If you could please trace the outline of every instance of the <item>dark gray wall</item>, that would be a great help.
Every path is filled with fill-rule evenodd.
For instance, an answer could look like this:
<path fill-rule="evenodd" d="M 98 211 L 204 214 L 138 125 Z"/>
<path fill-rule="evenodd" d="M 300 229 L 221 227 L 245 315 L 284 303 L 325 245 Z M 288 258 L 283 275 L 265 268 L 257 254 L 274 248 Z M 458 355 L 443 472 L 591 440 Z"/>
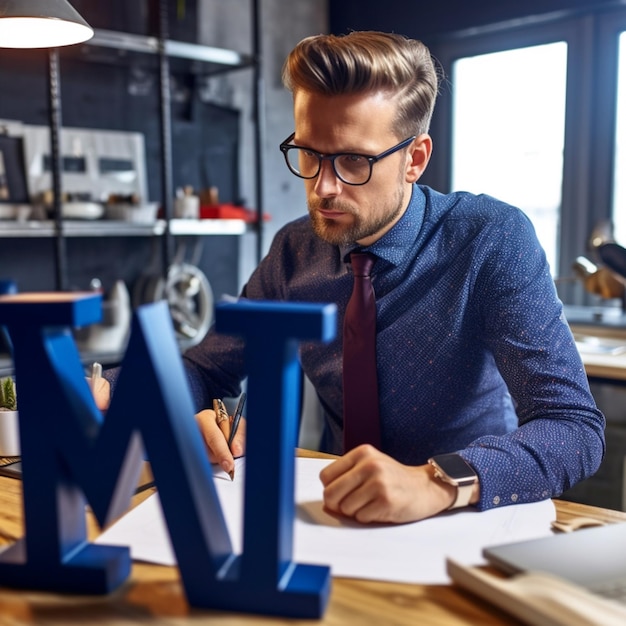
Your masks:
<path fill-rule="evenodd" d="M 71 0 L 72 5 L 92 27 L 143 35 L 156 35 L 158 28 L 159 10 L 160 0 Z M 197 42 L 198 0 L 185 0 L 181 3 L 177 0 L 168 0 L 168 26 L 170 38 L 181 41 Z"/>

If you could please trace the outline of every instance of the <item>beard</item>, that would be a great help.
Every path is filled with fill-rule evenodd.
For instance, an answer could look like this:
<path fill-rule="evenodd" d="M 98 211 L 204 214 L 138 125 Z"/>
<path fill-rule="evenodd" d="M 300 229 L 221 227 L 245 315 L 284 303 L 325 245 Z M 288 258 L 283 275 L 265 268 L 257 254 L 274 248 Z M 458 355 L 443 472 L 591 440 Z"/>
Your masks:
<path fill-rule="evenodd" d="M 348 245 L 360 241 L 384 230 L 391 224 L 395 222 L 404 210 L 404 199 L 402 185 L 397 185 L 395 194 L 383 203 L 376 203 L 375 208 L 370 205 L 365 214 L 354 206 L 336 199 L 323 198 L 308 202 L 308 208 L 313 230 L 318 237 L 327 242 L 334 245 Z M 353 217 L 352 223 L 347 225 L 324 217 L 318 213 L 318 209 L 340 211 Z"/>

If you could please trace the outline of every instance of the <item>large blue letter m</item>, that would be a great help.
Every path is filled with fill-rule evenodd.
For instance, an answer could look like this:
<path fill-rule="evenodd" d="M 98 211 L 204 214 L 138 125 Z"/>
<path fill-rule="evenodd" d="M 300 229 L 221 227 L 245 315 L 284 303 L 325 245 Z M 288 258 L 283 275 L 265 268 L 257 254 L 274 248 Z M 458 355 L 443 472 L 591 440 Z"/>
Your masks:
<path fill-rule="evenodd" d="M 290 564 L 290 548 L 280 547 L 277 554 L 256 553 L 252 546 L 265 539 L 247 534 L 250 557 L 234 554 L 214 485 L 212 469 L 194 417 L 194 406 L 172 329 L 169 311 L 164 302 L 140 308 L 135 314 L 131 336 L 114 397 L 104 419 L 94 402 L 69 328 L 97 322 L 101 313 L 98 296 L 51 294 L 47 300 L 35 302 L 20 294 L 0 297 L 0 323 L 8 328 L 13 344 L 20 417 L 24 499 L 25 537 L 0 555 L 0 585 L 80 593 L 108 593 L 128 577 L 131 562 L 128 548 L 91 544 L 86 539 L 85 506 L 88 501 L 100 525 L 105 526 L 127 510 L 140 473 L 144 448 L 149 458 L 188 600 L 196 606 L 307 617 L 318 617 L 325 606 L 329 584 L 328 567 Z M 334 312 L 321 305 L 305 305 L 287 310 L 297 339 L 328 340 L 334 335 Z M 267 476 L 267 497 L 283 504 L 268 520 L 271 527 L 293 522 L 293 510 L 286 504 L 292 495 L 272 495 L 282 489 L 284 476 Z M 250 580 L 249 573 L 254 570 L 277 573 L 281 580 Z M 296 443 L 291 436 L 276 438 L 291 456 Z M 273 304 L 272 326 L 282 328 L 280 305 Z M 286 355 L 285 371 L 292 369 L 293 349 L 281 350 L 277 344 L 276 351 Z M 282 415 L 277 420 L 277 431 L 295 432 Z M 293 348 L 294 337 L 280 337 L 278 343 Z M 256 403 L 251 396 L 250 414 Z M 298 416 L 288 416 L 289 424 Z"/>

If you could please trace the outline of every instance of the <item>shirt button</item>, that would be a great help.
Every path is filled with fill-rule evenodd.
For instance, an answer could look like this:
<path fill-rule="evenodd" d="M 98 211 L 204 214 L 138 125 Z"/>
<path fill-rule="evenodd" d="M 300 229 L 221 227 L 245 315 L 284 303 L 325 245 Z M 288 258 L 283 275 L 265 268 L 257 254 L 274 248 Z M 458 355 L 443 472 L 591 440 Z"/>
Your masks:
<path fill-rule="evenodd" d="M 499 496 L 495 496 L 493 499 L 493 503 L 494 505 L 498 505 L 500 502 L 500 498 Z"/>
<path fill-rule="evenodd" d="M 518 494 L 512 494 L 511 497 L 512 502 L 516 502 L 518 499 Z"/>

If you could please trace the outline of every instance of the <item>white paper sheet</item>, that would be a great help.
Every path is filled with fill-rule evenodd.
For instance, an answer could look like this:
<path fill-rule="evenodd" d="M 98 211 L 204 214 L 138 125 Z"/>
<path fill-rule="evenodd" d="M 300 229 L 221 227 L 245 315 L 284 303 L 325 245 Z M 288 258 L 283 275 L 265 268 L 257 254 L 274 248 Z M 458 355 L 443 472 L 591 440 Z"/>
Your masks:
<path fill-rule="evenodd" d="M 329 460 L 298 458 L 296 462 L 296 512 L 293 561 L 303 563 L 330 565 L 333 576 L 425 584 L 447 584 L 450 580 L 445 570 L 445 558 L 450 557 L 465 565 L 483 564 L 482 547 L 550 535 L 550 522 L 555 519 L 555 508 L 551 500 L 530 504 L 521 504 L 480 512 L 470 509 L 442 514 L 423 521 L 401 525 L 364 525 L 348 520 L 340 520 L 324 512 L 322 504 L 322 487 L 318 474 Z M 132 559 L 168 565 L 176 564 L 157 493 L 122 518 L 98 538 L 98 543 L 130 546 Z M 241 552 L 244 469 L 243 460 L 238 460 L 235 481 L 231 482 L 224 474 L 216 473 L 215 482 L 235 553 Z"/>

